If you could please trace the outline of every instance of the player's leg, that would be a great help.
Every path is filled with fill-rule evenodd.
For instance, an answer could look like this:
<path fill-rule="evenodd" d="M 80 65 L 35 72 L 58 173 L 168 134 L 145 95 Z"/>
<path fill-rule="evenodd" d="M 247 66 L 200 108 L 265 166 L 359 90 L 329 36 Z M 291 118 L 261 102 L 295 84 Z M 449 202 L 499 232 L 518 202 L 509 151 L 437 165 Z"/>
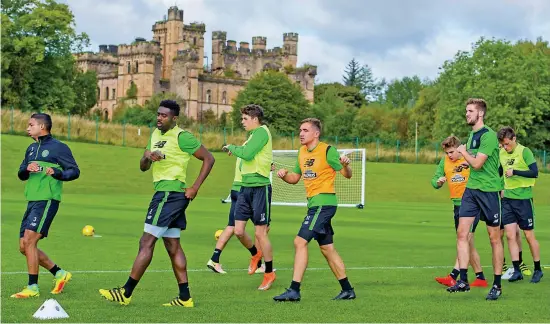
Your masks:
<path fill-rule="evenodd" d="M 246 224 L 248 220 L 252 218 L 253 214 L 252 202 L 253 192 L 254 188 L 246 187 L 242 187 L 237 198 L 234 215 L 235 223 L 234 233 L 237 237 L 243 246 L 247 248 L 251 254 L 251 258 L 248 270 L 248 274 L 254 274 L 257 268 L 258 261 L 261 260 L 262 254 L 253 243 L 246 231 Z"/>
<path fill-rule="evenodd" d="M 181 232 L 179 228 L 170 228 L 163 236 L 164 244 L 170 258 L 175 277 L 178 283 L 179 295 L 168 303 L 162 305 L 167 306 L 173 306 L 194 307 L 194 303 L 190 295 L 187 271 L 187 262 L 185 254 L 181 246 L 179 237 Z"/>
<path fill-rule="evenodd" d="M 234 233 L 235 221 L 234 215 L 235 207 L 238 195 L 238 192 L 232 189 L 230 194 L 231 198 L 231 204 L 228 219 L 228 223 L 224 230 L 223 230 L 216 243 L 215 249 L 211 258 L 207 263 L 207 267 L 216 273 L 226 274 L 221 265 L 220 260 L 221 254 L 226 245 Z"/>
<path fill-rule="evenodd" d="M 517 218 L 513 208 L 514 201 L 512 199 L 504 198 L 501 200 L 502 206 L 502 223 L 508 244 L 508 248 L 514 269 L 511 275 L 508 279 L 511 283 L 519 280 L 523 280 L 523 276 L 521 272 L 520 266 L 519 253 L 519 244 L 517 240 Z"/>
<path fill-rule="evenodd" d="M 261 250 L 258 254 L 263 255 L 265 263 L 265 271 L 262 283 L 258 288 L 260 290 L 268 290 L 272 285 L 276 278 L 275 272 L 273 272 L 273 256 L 271 243 L 268 236 L 268 224 L 270 224 L 271 210 L 271 203 L 272 189 L 270 184 L 266 186 L 258 187 L 253 188 L 252 207 L 253 213 L 252 220 L 255 226 L 255 236 L 257 239 Z M 256 268 L 252 273 L 254 273 L 257 267 L 258 260 L 252 260 L 257 264 L 251 265 Z"/>
<path fill-rule="evenodd" d="M 535 224 L 534 219 L 535 216 L 534 211 L 534 207 L 531 199 L 526 199 L 522 200 L 517 200 L 514 209 L 518 217 L 518 226 L 524 233 L 529 246 L 534 263 L 534 271 L 533 276 L 530 282 L 533 283 L 539 283 L 543 275 L 540 263 L 540 246 L 538 241 L 535 236 L 534 227 Z"/>
<path fill-rule="evenodd" d="M 494 274 L 494 279 L 493 284 L 486 298 L 488 300 L 497 300 L 502 293 L 501 284 L 502 270 L 504 255 L 504 251 L 501 236 L 502 212 L 500 196 L 498 192 L 486 192 L 476 191 L 476 198 L 480 205 L 482 214 L 486 223 L 492 250 L 492 259 Z M 510 241 L 508 245 L 512 245 Z"/>
<path fill-rule="evenodd" d="M 461 205 L 459 211 L 459 222 L 457 232 L 457 254 L 459 265 L 460 277 L 453 286 L 447 288 L 447 292 L 462 292 L 469 291 L 470 287 L 468 281 L 467 271 L 470 260 L 469 259 L 470 254 L 469 241 L 469 234 L 477 216 L 480 212 L 479 206 L 474 198 L 473 190 L 466 188 L 461 201 Z"/>
<path fill-rule="evenodd" d="M 447 276 L 441 277 L 435 277 L 435 280 L 439 283 L 448 287 L 450 287 L 456 284 L 456 281 L 459 275 L 459 267 L 458 256 L 456 256 L 454 266 L 452 270 Z M 455 233 L 458 231 L 459 217 L 459 212 L 460 206 L 454 205 L 453 210 L 454 215 Z"/>
<path fill-rule="evenodd" d="M 470 259 L 470 264 L 475 273 L 476 279 L 472 282 L 471 287 L 487 287 L 487 281 L 484 275 L 480 260 L 479 254 L 475 246 L 475 231 L 479 222 L 480 217 L 478 216 L 475 220 L 473 226 L 472 224 L 471 232 L 469 235 Z"/>

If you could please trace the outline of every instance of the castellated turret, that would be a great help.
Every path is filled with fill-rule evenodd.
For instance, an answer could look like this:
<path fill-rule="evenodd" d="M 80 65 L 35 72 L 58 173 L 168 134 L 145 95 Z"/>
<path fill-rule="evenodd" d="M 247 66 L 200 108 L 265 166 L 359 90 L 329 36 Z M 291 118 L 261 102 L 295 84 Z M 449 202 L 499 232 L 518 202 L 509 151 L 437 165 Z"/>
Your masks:
<path fill-rule="evenodd" d="M 223 54 L 226 41 L 227 33 L 224 31 L 213 31 L 212 34 L 212 71 L 220 68 L 224 68 L 224 58 Z"/>
<path fill-rule="evenodd" d="M 252 41 L 253 49 L 251 50 L 255 51 L 259 50 L 264 51 L 266 50 L 267 38 L 262 36 L 254 36 L 256 37 L 252 37 Z"/>
<path fill-rule="evenodd" d="M 284 32 L 283 37 L 284 66 L 290 66 L 295 68 L 297 64 L 297 58 L 298 38 L 298 34 L 290 32 L 285 34 Z"/>

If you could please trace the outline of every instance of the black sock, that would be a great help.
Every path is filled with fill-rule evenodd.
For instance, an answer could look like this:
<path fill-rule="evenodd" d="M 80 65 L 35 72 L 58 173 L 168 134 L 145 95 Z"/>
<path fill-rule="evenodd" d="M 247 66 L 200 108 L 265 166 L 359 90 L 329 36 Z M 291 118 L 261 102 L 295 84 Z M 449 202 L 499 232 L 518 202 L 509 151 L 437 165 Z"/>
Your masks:
<path fill-rule="evenodd" d="M 257 267 L 260 268 L 262 264 L 262 260 L 260 259 L 257 264 Z"/>
<path fill-rule="evenodd" d="M 496 275 L 495 273 L 494 277 L 494 281 L 493 285 L 498 287 L 499 289 L 501 286 L 501 275 Z"/>
<path fill-rule="evenodd" d="M 190 299 L 190 295 L 189 286 L 187 282 L 186 283 L 182 283 L 178 284 L 179 288 L 179 297 L 182 301 L 186 301 Z"/>
<path fill-rule="evenodd" d="M 483 272 L 482 271 L 475 274 L 477 279 L 484 280 L 485 280 L 485 278 Z"/>
<path fill-rule="evenodd" d="M 458 270 L 460 271 L 460 280 L 464 281 L 464 282 L 468 283 L 467 270 L 468 269 L 462 269 Z"/>
<path fill-rule="evenodd" d="M 256 256 L 257 252 L 258 252 L 256 247 L 255 246 L 254 244 L 252 247 L 248 249 L 253 257 L 255 254 Z"/>
<path fill-rule="evenodd" d="M 522 262 L 518 261 L 512 261 L 514 269 L 514 271 L 521 272 L 520 267 L 520 263 Z"/>
<path fill-rule="evenodd" d="M 58 264 L 55 264 L 49 271 L 55 276 L 57 272 L 58 271 L 62 269 L 56 265 Z"/>
<path fill-rule="evenodd" d="M 29 277 L 28 284 L 29 286 L 34 284 L 38 284 L 38 274 L 32 275 L 34 274 L 29 274 L 28 277 Z"/>
<path fill-rule="evenodd" d="M 458 269 L 453 269 L 450 274 L 450 275 L 455 281 L 458 278 L 459 274 L 460 273 Z"/>
<path fill-rule="evenodd" d="M 538 261 L 534 261 L 534 270 L 536 271 L 538 271 L 536 270 L 541 271 L 540 260 Z"/>
<path fill-rule="evenodd" d="M 134 279 L 131 277 L 129 277 L 126 283 L 123 287 L 125 289 L 124 296 L 128 298 L 132 295 L 134 289 L 137 285 L 139 281 Z"/>
<path fill-rule="evenodd" d="M 300 282 L 292 281 L 290 286 L 290 290 L 291 289 L 299 292 L 300 291 L 300 287 L 301 283 Z"/>
<path fill-rule="evenodd" d="M 345 278 L 338 280 L 341 286 L 342 290 L 349 290 L 353 289 L 347 277 L 345 277 Z"/>
<path fill-rule="evenodd" d="M 519 251 L 519 260 L 520 264 L 523 263 L 522 252 L 523 251 Z"/>
<path fill-rule="evenodd" d="M 273 270 L 273 261 L 265 261 L 265 273 L 271 273 Z"/>
<path fill-rule="evenodd" d="M 215 249 L 213 254 L 211 258 L 212 261 L 216 263 L 219 263 L 219 259 L 222 252 L 223 251 L 219 249 Z"/>

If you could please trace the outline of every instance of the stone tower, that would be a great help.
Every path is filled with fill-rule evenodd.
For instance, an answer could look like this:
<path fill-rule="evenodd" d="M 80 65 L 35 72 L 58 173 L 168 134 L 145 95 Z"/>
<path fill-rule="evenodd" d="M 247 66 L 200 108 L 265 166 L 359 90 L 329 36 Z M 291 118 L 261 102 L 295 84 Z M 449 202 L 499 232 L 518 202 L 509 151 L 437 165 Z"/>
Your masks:
<path fill-rule="evenodd" d="M 162 57 L 159 43 L 155 41 L 146 41 L 142 39 L 137 39 L 132 45 L 120 45 L 118 48 L 118 56 L 119 60 L 117 97 L 126 97 L 126 92 L 134 82 L 137 87 L 137 104 L 141 105 L 158 91 L 162 64 Z"/>
<path fill-rule="evenodd" d="M 215 70 L 219 68 L 224 68 L 224 50 L 226 42 L 226 38 L 227 34 L 225 31 L 213 31 L 212 34 L 212 70 Z"/>
<path fill-rule="evenodd" d="M 182 42 L 184 25 L 183 22 L 183 10 L 179 10 L 177 6 L 173 6 L 168 9 L 168 14 L 167 19 L 155 23 L 152 28 L 153 34 L 153 40 L 159 42 L 163 59 L 162 64 L 162 70 L 161 79 L 170 79 L 171 68 L 173 60 L 179 50 L 184 50 L 184 43 Z"/>
<path fill-rule="evenodd" d="M 297 66 L 297 55 L 298 37 L 298 33 L 283 33 L 283 48 L 284 58 L 283 62 L 284 66 L 290 66 L 294 68 Z"/>

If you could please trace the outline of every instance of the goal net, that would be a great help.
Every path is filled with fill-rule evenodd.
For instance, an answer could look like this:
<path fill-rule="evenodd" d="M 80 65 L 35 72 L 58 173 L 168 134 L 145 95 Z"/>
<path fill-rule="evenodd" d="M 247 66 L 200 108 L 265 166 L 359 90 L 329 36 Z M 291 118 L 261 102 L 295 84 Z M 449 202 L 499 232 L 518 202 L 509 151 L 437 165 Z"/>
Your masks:
<path fill-rule="evenodd" d="M 338 149 L 339 155 L 346 155 L 350 160 L 353 175 L 351 179 L 345 179 L 338 171 L 335 182 L 335 188 L 338 199 L 338 207 L 352 207 L 363 208 L 365 203 L 365 185 L 366 149 Z M 285 182 L 277 176 L 276 171 L 270 174 L 272 185 L 272 205 L 301 206 L 307 206 L 307 202 L 305 189 L 302 178 L 297 184 L 292 185 Z M 290 171 L 294 168 L 297 160 L 298 150 L 273 150 L 273 158 L 276 170 L 284 168 Z M 231 203 L 230 195 L 225 199 L 221 201 L 224 203 Z"/>

